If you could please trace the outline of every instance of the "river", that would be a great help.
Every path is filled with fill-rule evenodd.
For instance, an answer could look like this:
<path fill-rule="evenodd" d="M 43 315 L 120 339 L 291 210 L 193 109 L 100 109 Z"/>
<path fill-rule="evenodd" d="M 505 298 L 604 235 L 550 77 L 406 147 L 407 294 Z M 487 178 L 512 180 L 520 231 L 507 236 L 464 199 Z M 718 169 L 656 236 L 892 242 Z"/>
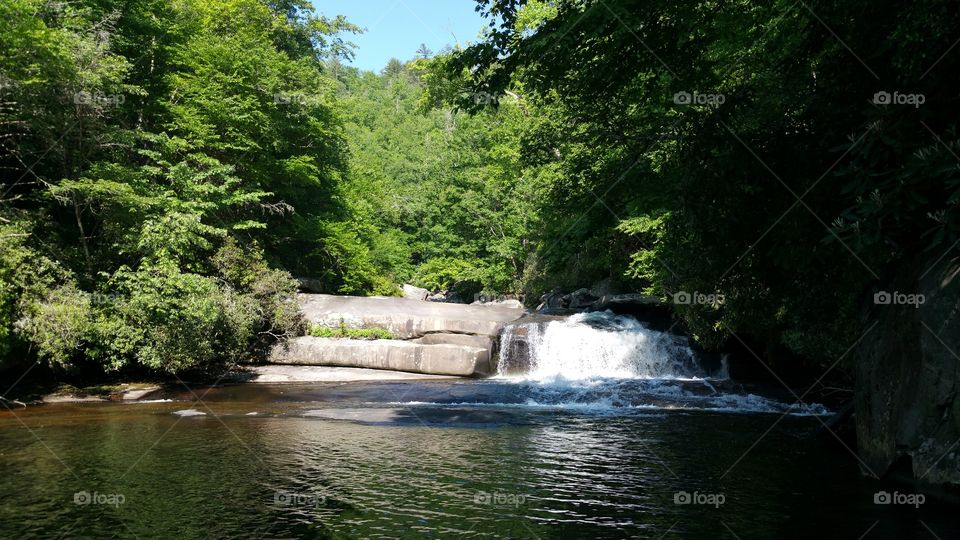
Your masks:
<path fill-rule="evenodd" d="M 960 531 L 953 509 L 928 500 L 907 505 L 906 490 L 863 477 L 852 454 L 833 440 L 812 436 L 829 410 L 818 404 L 796 405 L 771 389 L 744 387 L 719 374 L 698 374 L 683 343 L 618 318 L 558 323 L 525 329 L 531 359 L 521 374 L 510 374 L 508 352 L 503 373 L 495 379 L 266 385 L 244 384 L 168 390 L 163 399 L 128 403 L 57 404 L 0 412 L 0 538 L 740 538 L 958 538 Z M 887 492 L 896 504 L 876 504 Z M 579 342 L 596 352 L 585 359 Z M 593 330 L 620 334 L 592 336 Z"/>

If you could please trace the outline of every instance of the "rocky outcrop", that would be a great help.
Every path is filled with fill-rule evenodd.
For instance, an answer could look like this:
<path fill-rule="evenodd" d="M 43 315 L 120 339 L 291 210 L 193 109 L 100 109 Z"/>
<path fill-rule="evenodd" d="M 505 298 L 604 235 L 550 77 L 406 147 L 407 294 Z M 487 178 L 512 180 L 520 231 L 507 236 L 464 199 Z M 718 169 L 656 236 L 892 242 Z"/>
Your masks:
<path fill-rule="evenodd" d="M 669 319 L 669 313 L 660 299 L 654 296 L 635 293 L 628 293 L 616 294 L 609 292 L 610 288 L 608 284 L 601 283 L 590 288 L 582 288 L 567 294 L 552 292 L 543 295 L 536 311 L 549 314 L 559 314 L 583 311 L 612 311 L 618 314 L 634 315 L 643 318 L 650 316 Z"/>
<path fill-rule="evenodd" d="M 600 295 L 592 291 L 591 289 L 582 288 L 562 297 L 562 299 L 568 308 L 578 310 L 587 309 L 594 305 L 600 298 Z"/>
<path fill-rule="evenodd" d="M 914 271 L 923 275 L 902 276 L 890 282 L 872 298 L 866 328 L 874 325 L 855 350 L 857 371 L 856 414 L 858 452 L 869 473 L 884 477 L 896 463 L 908 465 L 916 482 L 931 484 L 960 484 L 960 383 L 960 263 L 959 259 L 940 261 L 931 268 L 929 264 L 917 264 Z"/>
<path fill-rule="evenodd" d="M 430 295 L 425 299 L 430 302 L 443 303 L 453 303 L 460 304 L 465 303 L 461 295 L 454 291 L 441 291 Z"/>
<path fill-rule="evenodd" d="M 271 363 L 284 364 L 322 366 L 334 366 L 391 370 L 439 375 L 470 376 L 491 374 L 490 360 L 492 351 L 486 348 L 449 344 L 427 344 L 420 342 L 397 340 L 375 340 L 371 341 L 304 336 L 292 340 L 283 347 L 275 348 L 270 358 Z"/>
<path fill-rule="evenodd" d="M 490 336 L 484 336 L 461 334 L 454 334 L 436 333 L 427 335 L 412 341 L 426 345 L 454 345 L 479 348 L 490 349 L 494 346 L 495 339 Z"/>
<path fill-rule="evenodd" d="M 523 316 L 524 310 L 499 306 L 479 306 L 458 304 L 423 302 L 401 298 L 379 297 L 358 297 L 303 294 L 298 296 L 302 314 L 308 322 L 334 328 L 342 324 L 349 328 L 380 328 L 388 330 L 393 336 L 402 339 L 418 338 L 433 333 L 465 334 L 497 337 L 504 324 Z"/>
<path fill-rule="evenodd" d="M 522 316 L 524 309 L 494 305 L 470 305 L 426 302 L 414 299 L 379 297 L 357 297 L 304 294 L 298 296 L 303 317 L 313 325 L 362 329 L 380 328 L 389 331 L 395 339 L 383 340 L 353 340 L 304 336 L 274 347 L 269 361 L 280 364 L 335 366 L 397 370 L 429 374 L 467 376 L 486 375 L 494 372 L 498 336 L 504 325 Z"/>

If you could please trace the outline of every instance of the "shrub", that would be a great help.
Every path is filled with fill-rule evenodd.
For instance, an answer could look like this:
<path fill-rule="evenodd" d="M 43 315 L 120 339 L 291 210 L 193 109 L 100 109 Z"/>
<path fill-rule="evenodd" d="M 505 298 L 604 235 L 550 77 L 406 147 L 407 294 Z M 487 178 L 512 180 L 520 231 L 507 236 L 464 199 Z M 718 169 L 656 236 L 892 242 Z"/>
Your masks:
<path fill-rule="evenodd" d="M 109 285 L 120 294 L 116 301 L 103 309 L 95 327 L 99 346 L 91 350 L 92 356 L 99 358 L 109 368 L 120 368 L 131 358 L 151 369 L 174 373 L 189 369 L 208 368 L 222 361 L 236 360 L 253 332 L 254 308 L 251 302 L 241 297 L 224 293 L 213 278 L 182 272 L 169 261 L 153 264 L 144 263 L 136 271 L 123 267 L 114 274 Z"/>
<path fill-rule="evenodd" d="M 47 360 L 59 367 L 67 367 L 83 343 L 89 336 L 91 328 L 91 297 L 77 289 L 72 282 L 49 291 L 43 299 L 30 303 L 26 310 L 28 314 L 18 322 L 18 326 L 35 348 L 39 357 Z"/>
<path fill-rule="evenodd" d="M 14 223 L 0 226 L 0 367 L 5 367 L 14 349 L 24 342 L 33 344 L 40 355 L 62 364 L 67 360 L 71 352 L 69 348 L 80 341 L 86 319 L 87 306 L 76 287 L 72 276 L 58 264 L 27 246 L 24 240 L 29 237 L 27 224 Z"/>

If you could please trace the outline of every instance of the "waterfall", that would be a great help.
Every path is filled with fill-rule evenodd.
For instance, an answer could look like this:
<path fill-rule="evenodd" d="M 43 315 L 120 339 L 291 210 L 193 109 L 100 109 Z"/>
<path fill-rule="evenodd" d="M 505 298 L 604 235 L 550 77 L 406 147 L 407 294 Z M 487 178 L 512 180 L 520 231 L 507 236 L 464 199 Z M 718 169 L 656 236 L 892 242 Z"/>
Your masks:
<path fill-rule="evenodd" d="M 506 326 L 501 334 L 497 376 L 468 384 L 455 383 L 447 390 L 438 383 L 404 390 L 403 399 L 389 404 L 417 409 L 417 418 L 454 408 L 458 411 L 468 408 L 520 409 L 545 413 L 560 410 L 581 414 L 616 415 L 646 414 L 652 411 L 705 411 L 731 413 L 766 413 L 804 416 L 829 414 L 828 410 L 821 404 L 782 401 L 731 379 L 721 355 L 695 352 L 685 337 L 653 329 L 631 316 L 616 315 L 609 311 L 576 314 L 568 317 L 533 315 Z M 376 393 L 396 396 L 395 391 Z"/>
<path fill-rule="evenodd" d="M 573 381 L 600 378 L 637 379 L 702 378 L 708 375 L 698 364 L 696 356 L 684 337 L 649 329 L 633 317 L 616 315 L 608 311 L 577 314 L 564 319 L 515 323 L 504 329 L 501 340 L 498 375 L 523 375 L 526 379 L 539 380 L 562 379 Z"/>
<path fill-rule="evenodd" d="M 720 357 L 695 353 L 685 337 L 652 329 L 630 316 L 616 315 L 609 311 L 576 314 L 568 317 L 535 315 L 509 325 L 501 333 L 497 377 L 473 384 L 473 394 L 464 394 L 460 385 L 447 396 L 434 387 L 426 388 L 423 395 L 404 393 L 405 400 L 394 404 L 422 408 L 473 407 L 520 408 L 545 411 L 564 410 L 587 414 L 641 414 L 645 411 L 694 410 L 721 412 L 754 412 L 799 415 L 821 415 L 829 412 L 823 405 L 785 402 L 755 394 L 729 378 L 725 364 Z"/>

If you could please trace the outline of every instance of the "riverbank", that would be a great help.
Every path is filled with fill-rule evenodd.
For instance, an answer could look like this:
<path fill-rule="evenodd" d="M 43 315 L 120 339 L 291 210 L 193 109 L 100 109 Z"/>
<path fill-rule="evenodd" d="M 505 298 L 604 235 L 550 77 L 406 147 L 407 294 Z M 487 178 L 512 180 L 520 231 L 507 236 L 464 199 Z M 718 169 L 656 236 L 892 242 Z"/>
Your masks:
<path fill-rule="evenodd" d="M 13 393 L 5 405 L 13 409 L 46 404 L 128 402 L 152 400 L 171 392 L 181 392 L 192 387 L 212 387 L 241 384 L 287 384 L 410 381 L 456 380 L 462 377 L 414 373 L 390 370 L 325 366 L 263 365 L 249 365 L 235 368 L 213 380 L 192 384 L 172 378 L 165 381 L 135 382 L 81 386 L 62 384 L 52 389 L 27 385 L 18 393 Z"/>

